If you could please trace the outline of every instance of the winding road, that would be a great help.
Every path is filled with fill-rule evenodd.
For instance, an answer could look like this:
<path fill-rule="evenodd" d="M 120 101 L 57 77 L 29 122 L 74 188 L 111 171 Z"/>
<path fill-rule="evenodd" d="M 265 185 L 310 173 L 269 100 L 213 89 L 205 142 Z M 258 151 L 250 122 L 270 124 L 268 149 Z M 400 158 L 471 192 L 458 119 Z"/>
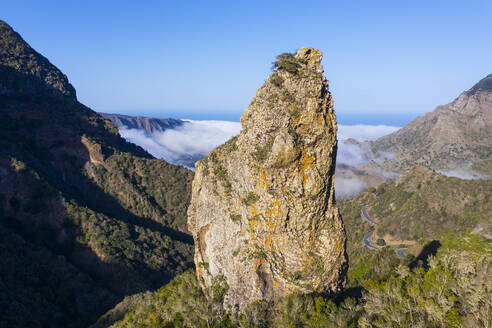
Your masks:
<path fill-rule="evenodd" d="M 407 248 L 399 248 L 401 249 L 396 249 L 396 251 L 397 255 L 403 258 L 406 258 L 406 254 Z"/>
<path fill-rule="evenodd" d="M 371 243 L 372 236 L 374 232 L 374 230 L 364 235 L 362 242 L 364 246 L 371 250 L 379 250 L 379 247 L 376 246 Z M 363 222 L 367 222 L 373 226 L 376 226 L 378 223 L 371 218 L 368 214 L 366 209 L 367 207 L 368 206 L 364 205 L 361 210 L 361 215 Z M 407 248 L 401 248 L 395 250 L 396 254 L 402 258 L 406 258 L 406 252 Z"/>
<path fill-rule="evenodd" d="M 362 207 L 361 212 L 361 216 L 363 220 L 374 226 L 378 225 L 376 224 L 378 223 L 371 219 L 367 213 L 366 208 L 367 207 L 366 205 Z"/>
<path fill-rule="evenodd" d="M 362 241 L 364 245 L 368 248 L 372 250 L 378 250 L 378 248 L 371 243 L 372 236 L 374 231 L 372 231 L 363 236 L 363 241 Z"/>

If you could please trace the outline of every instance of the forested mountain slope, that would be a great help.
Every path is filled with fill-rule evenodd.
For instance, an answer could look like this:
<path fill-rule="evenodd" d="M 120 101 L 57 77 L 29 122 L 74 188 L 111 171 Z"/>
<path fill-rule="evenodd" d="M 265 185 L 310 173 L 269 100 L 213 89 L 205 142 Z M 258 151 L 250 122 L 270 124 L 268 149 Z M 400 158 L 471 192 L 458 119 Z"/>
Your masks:
<path fill-rule="evenodd" d="M 9 265 L 2 265 L 0 291 L 0 326 L 16 326 L 85 327 L 125 295 L 158 287 L 192 265 L 192 240 L 186 232 L 186 211 L 189 201 L 192 173 L 188 170 L 154 158 L 142 149 L 123 140 L 112 123 L 77 101 L 75 91 L 65 75 L 32 48 L 4 22 L 0 21 L 0 232 L 0 255 Z"/>

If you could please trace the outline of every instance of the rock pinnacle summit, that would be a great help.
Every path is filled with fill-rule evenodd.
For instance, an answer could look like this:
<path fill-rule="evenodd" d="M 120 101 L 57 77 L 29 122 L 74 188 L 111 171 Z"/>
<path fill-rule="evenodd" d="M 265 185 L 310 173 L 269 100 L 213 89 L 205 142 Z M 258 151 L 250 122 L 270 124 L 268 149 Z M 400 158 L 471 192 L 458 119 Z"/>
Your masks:
<path fill-rule="evenodd" d="M 271 300 L 294 292 L 334 294 L 343 286 L 347 264 L 345 249 L 346 238 L 342 221 L 334 197 L 334 177 L 337 146 L 337 126 L 332 99 L 321 64 L 322 54 L 315 48 L 301 48 L 294 54 L 287 53 L 279 55 L 273 66 L 274 72 L 260 88 L 241 118 L 242 132 L 217 148 L 196 164 L 196 172 L 193 184 L 191 204 L 188 211 L 188 226 L 195 240 L 195 263 L 200 284 L 211 297 L 217 297 L 217 290 L 222 290 L 224 306 L 239 307 L 257 300 Z"/>

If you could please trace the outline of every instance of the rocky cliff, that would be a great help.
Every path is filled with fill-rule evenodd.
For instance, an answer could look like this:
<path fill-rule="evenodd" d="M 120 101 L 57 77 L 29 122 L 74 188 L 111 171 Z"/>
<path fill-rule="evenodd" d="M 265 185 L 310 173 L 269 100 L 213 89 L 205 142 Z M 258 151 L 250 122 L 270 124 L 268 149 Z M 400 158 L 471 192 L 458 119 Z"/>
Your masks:
<path fill-rule="evenodd" d="M 317 49 L 303 47 L 295 55 L 282 53 L 274 64 L 275 71 L 259 89 L 241 118 L 242 132 L 217 148 L 197 164 L 192 190 L 192 199 L 188 212 L 188 227 L 195 239 L 195 261 L 200 284 L 216 299 L 224 296 L 224 304 L 232 306 L 242 305 L 257 300 L 270 300 L 296 291 L 301 292 L 336 293 L 343 284 L 346 265 L 344 227 L 334 197 L 334 174 L 337 145 L 337 127 L 333 104 L 321 63 L 322 55 Z"/>

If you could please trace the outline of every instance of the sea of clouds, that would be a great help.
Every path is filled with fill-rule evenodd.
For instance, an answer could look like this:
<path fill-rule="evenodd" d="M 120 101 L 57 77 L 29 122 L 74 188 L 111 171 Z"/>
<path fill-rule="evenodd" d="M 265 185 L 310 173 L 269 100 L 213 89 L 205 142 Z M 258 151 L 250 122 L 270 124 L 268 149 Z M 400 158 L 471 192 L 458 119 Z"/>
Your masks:
<path fill-rule="evenodd" d="M 171 163 L 194 169 L 194 162 L 204 157 L 213 149 L 235 135 L 239 134 L 241 127 L 240 122 L 220 121 L 211 121 L 185 120 L 184 124 L 175 128 L 147 135 L 144 130 L 120 128 L 120 134 L 127 140 L 140 146 L 156 157 L 162 158 Z M 370 157 L 364 145 L 358 145 L 345 141 L 350 138 L 359 141 L 375 140 L 380 137 L 396 131 L 399 127 L 383 125 L 339 125 L 338 137 L 339 141 L 337 164 L 353 165 L 366 163 L 374 159 Z M 358 179 L 354 178 L 347 179 L 335 176 L 335 189 L 338 197 L 349 197 L 362 191 L 364 187 Z"/>
<path fill-rule="evenodd" d="M 213 149 L 226 141 L 233 136 L 239 134 L 241 127 L 240 122 L 220 121 L 215 121 L 211 120 L 207 121 L 185 120 L 185 123 L 172 129 L 168 129 L 162 132 L 158 131 L 149 136 L 144 130 L 136 129 L 128 129 L 124 127 L 119 130 L 121 136 L 127 140 L 140 146 L 157 158 L 162 158 L 171 163 L 181 165 L 194 170 L 194 162 L 204 157 Z"/>

